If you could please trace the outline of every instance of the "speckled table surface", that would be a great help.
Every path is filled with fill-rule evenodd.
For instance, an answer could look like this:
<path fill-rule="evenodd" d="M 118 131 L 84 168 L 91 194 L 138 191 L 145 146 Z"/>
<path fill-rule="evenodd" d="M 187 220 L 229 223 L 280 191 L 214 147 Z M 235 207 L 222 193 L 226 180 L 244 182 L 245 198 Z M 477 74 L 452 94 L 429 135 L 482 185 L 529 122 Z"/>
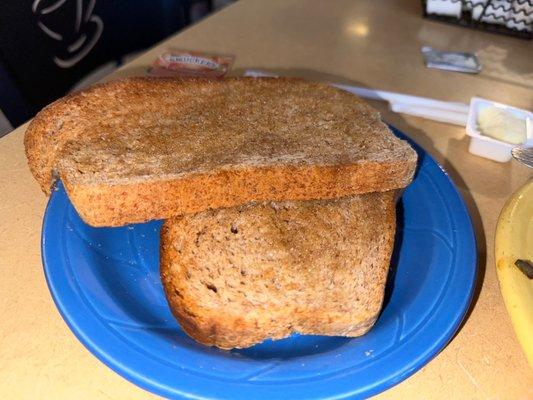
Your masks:
<path fill-rule="evenodd" d="M 409 0 L 364 1 L 242 0 L 176 35 L 133 61 L 106 79 L 144 74 L 154 57 L 169 45 L 185 49 L 234 54 L 237 58 L 232 74 L 242 74 L 245 69 L 254 68 L 317 80 L 341 82 L 451 101 L 468 102 L 474 95 L 528 109 L 533 108 L 532 42 L 525 41 L 428 21 L 421 17 L 420 2 Z M 128 382 L 102 364 L 79 343 L 62 320 L 53 303 L 45 282 L 40 255 L 40 237 L 42 217 L 47 200 L 29 173 L 23 150 L 24 125 L 0 139 L 0 269 L 2 273 L 0 280 L 0 397 L 12 399 L 48 398 L 61 399 L 142 399 L 155 397 Z M 533 372 L 529 367 L 516 339 L 498 287 L 493 255 L 495 226 L 499 212 L 509 196 L 531 176 L 531 171 L 515 162 L 500 164 L 468 154 L 468 141 L 463 128 L 389 112 L 385 103 L 372 102 L 382 113 L 383 119 L 412 137 L 444 166 L 460 190 L 468 206 L 478 238 L 479 273 L 474 301 L 463 326 L 448 346 L 432 361 L 404 382 L 376 397 L 384 399 L 425 398 L 444 399 L 533 399 Z M 425 69 L 420 52 L 422 44 L 442 49 L 477 52 L 484 68 L 478 76 Z"/>

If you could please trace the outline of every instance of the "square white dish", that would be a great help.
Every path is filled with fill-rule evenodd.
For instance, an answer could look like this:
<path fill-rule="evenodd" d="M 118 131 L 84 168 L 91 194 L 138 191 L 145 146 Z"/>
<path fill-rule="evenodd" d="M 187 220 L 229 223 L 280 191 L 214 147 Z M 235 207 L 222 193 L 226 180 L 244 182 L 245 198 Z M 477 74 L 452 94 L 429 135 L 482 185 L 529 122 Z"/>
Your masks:
<path fill-rule="evenodd" d="M 476 97 L 471 99 L 466 129 L 467 135 L 471 137 L 469 148 L 470 153 L 500 162 L 508 162 L 512 158 L 511 149 L 517 145 L 495 139 L 481 133 L 478 126 L 477 119 L 479 110 L 486 107 L 493 106 L 504 109 L 517 117 L 526 120 L 526 125 L 527 143 L 533 144 L 533 113 L 527 110 L 518 108 Z"/>

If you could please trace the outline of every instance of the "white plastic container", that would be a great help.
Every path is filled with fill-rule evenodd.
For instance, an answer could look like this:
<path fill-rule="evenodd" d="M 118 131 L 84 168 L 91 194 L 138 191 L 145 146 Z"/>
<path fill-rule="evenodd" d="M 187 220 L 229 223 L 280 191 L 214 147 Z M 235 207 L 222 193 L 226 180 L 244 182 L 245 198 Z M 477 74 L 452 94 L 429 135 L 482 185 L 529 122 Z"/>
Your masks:
<path fill-rule="evenodd" d="M 512 148 L 517 145 L 498 140 L 484 135 L 480 131 L 477 122 L 477 118 L 479 110 L 485 107 L 494 106 L 505 110 L 526 121 L 527 143 L 533 144 L 533 113 L 529 111 L 513 107 L 480 98 L 474 97 L 471 99 L 466 131 L 467 135 L 471 137 L 469 148 L 470 153 L 500 162 L 506 162 L 510 161 L 512 157 L 511 152 Z"/>

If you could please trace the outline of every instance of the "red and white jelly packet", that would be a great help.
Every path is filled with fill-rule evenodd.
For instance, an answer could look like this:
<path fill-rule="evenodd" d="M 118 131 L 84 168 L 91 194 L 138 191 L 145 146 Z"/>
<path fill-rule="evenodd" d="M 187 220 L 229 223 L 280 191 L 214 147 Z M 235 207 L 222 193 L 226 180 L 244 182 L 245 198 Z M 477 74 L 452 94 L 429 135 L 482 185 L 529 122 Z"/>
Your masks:
<path fill-rule="evenodd" d="M 160 77 L 172 77 L 176 76 L 187 77 L 222 78 L 229 72 L 234 61 L 235 57 L 231 55 L 219 55 L 209 54 L 193 51 L 187 51 L 170 48 L 162 54 L 157 57 L 148 71 L 148 75 Z"/>

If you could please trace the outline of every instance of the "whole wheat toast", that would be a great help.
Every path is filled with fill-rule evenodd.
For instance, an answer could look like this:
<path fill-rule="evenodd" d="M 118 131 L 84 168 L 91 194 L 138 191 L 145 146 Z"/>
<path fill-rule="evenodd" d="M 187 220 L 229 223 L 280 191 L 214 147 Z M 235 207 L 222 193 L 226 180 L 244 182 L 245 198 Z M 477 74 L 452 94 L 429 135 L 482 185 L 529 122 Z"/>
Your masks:
<path fill-rule="evenodd" d="M 68 96 L 48 106 L 36 116 L 26 132 L 25 147 L 30 169 L 45 193 L 49 193 L 55 178 L 60 177 L 73 204 L 83 219 L 92 226 L 113 226 L 164 218 L 211 209 L 236 206 L 253 201 L 326 199 L 377 191 L 385 191 L 406 186 L 412 178 L 416 163 L 416 153 L 407 143 L 395 137 L 380 119 L 379 113 L 355 96 L 323 84 L 288 78 L 233 78 L 217 81 L 188 79 L 131 78 L 99 85 Z"/>
<path fill-rule="evenodd" d="M 226 349 L 247 347 L 269 338 L 279 339 L 296 332 L 305 334 L 345 336 L 359 336 L 367 332 L 374 324 L 381 308 L 395 233 L 395 190 L 330 200 L 321 200 L 294 202 L 266 202 L 204 212 L 170 219 L 165 222 L 161 231 L 160 264 L 162 281 L 170 308 L 186 333 L 201 343 Z"/>

